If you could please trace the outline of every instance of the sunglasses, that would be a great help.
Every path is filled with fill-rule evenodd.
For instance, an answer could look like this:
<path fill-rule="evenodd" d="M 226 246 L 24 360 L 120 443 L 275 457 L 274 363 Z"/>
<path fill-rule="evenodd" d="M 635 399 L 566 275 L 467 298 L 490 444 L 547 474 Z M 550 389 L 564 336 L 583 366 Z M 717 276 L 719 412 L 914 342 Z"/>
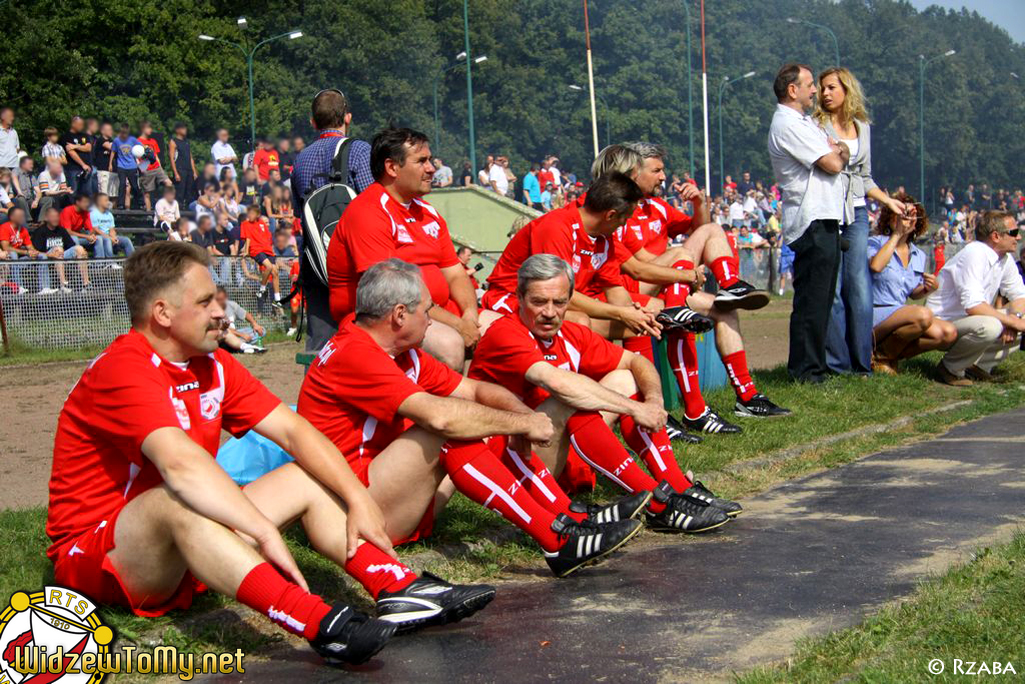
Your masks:
<path fill-rule="evenodd" d="M 1018 238 L 1020 234 L 1020 228 L 1016 228 L 1009 230 L 1000 232 L 1004 234 L 1014 238 Z"/>

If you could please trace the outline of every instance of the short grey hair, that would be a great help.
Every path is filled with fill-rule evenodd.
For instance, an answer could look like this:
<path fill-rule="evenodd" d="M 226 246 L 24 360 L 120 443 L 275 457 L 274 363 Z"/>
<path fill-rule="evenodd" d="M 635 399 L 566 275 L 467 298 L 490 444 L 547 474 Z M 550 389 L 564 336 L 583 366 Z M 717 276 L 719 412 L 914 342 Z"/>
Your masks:
<path fill-rule="evenodd" d="M 355 312 L 357 319 L 368 320 L 379 320 L 390 314 L 396 306 L 401 305 L 412 311 L 420 305 L 423 282 L 419 267 L 396 258 L 391 258 L 373 265 L 362 276 L 357 287 Z"/>
<path fill-rule="evenodd" d="M 517 276 L 517 297 L 525 296 L 527 289 L 532 282 L 549 280 L 562 275 L 566 276 L 570 289 L 571 296 L 574 289 L 574 274 L 569 264 L 561 258 L 555 255 L 544 253 L 538 253 L 526 259 L 519 269 Z"/>
<path fill-rule="evenodd" d="M 665 160 L 669 154 L 664 146 L 644 141 L 633 142 L 625 143 L 625 146 L 639 154 L 642 159 L 655 158 Z"/>
<path fill-rule="evenodd" d="M 643 159 L 636 151 L 623 144 L 613 144 L 602 149 L 592 164 L 591 170 L 592 178 L 597 179 L 615 172 L 619 172 L 631 177 L 642 167 Z"/>

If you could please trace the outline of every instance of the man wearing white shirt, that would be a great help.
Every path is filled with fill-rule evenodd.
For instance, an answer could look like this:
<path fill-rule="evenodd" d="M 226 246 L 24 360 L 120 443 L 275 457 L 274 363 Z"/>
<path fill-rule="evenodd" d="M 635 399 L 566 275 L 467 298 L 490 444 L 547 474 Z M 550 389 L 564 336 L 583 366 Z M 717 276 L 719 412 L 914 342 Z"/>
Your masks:
<path fill-rule="evenodd" d="M 228 132 L 226 128 L 222 128 L 217 131 L 217 141 L 211 146 L 211 156 L 216 164 L 216 172 L 218 180 L 220 180 L 222 169 L 226 168 L 230 168 L 230 178 L 236 179 L 236 171 L 234 163 L 238 161 L 237 155 L 233 148 L 228 142 Z"/>
<path fill-rule="evenodd" d="M 506 158 L 499 156 L 489 170 L 489 179 L 490 185 L 494 192 L 500 195 L 505 196 L 508 190 L 509 182 L 505 170 L 505 165 L 502 161 Z"/>
<path fill-rule="evenodd" d="M 1025 330 L 1025 285 L 1013 257 L 1021 236 L 1011 213 L 991 210 L 984 212 L 975 229 L 976 240 L 967 245 L 945 265 L 938 275 L 938 289 L 928 296 L 926 303 L 936 317 L 953 323 L 958 333 L 957 340 L 937 366 L 937 373 L 942 381 L 955 386 L 973 385 L 973 380 L 989 380 L 995 366 L 1017 348 L 1018 338 Z M 998 293 L 1009 303 L 1005 308 L 998 309 L 994 305 Z"/>
<path fill-rule="evenodd" d="M 838 175 L 848 163 L 850 153 L 846 145 L 830 139 L 806 113 L 813 107 L 817 90 L 811 70 L 807 66 L 790 63 L 781 68 L 773 83 L 778 103 L 770 128 L 768 148 L 777 184 L 782 193 L 782 225 L 784 242 L 794 251 L 794 299 L 789 331 L 790 339 L 788 372 L 794 380 L 818 383 L 824 380 L 828 372 L 825 355 L 825 342 L 840 259 L 839 223 L 843 206 L 842 188 Z"/>

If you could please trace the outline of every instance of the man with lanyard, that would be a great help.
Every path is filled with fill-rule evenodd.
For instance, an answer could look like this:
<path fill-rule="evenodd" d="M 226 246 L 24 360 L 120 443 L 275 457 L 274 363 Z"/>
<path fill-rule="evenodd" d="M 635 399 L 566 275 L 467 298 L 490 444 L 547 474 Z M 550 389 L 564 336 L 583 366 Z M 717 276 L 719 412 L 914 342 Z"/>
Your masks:
<path fill-rule="evenodd" d="M 681 197 L 695 206 L 695 217 L 690 217 L 653 194 L 664 180 L 664 147 L 641 142 L 606 148 L 592 166 L 595 177 L 614 171 L 628 173 L 647 195 L 620 234 L 623 250 L 634 257 L 625 259 L 621 266 L 627 288 L 643 297 L 660 295 L 666 306 L 661 318 L 671 317 L 682 322 L 691 322 L 695 313 L 715 327 L 717 347 L 736 395 L 735 412 L 739 415 L 753 417 L 789 416 L 790 411 L 777 406 L 757 390 L 749 372 L 736 308 L 762 308 L 768 301 L 767 294 L 739 279 L 738 263 L 722 228 L 710 220 L 704 194 L 691 184 L 683 184 Z M 684 427 L 704 433 L 739 433 L 741 429 L 723 419 L 706 404 L 700 390 L 696 347 L 694 333 L 704 331 L 693 329 L 671 334 L 667 346 L 667 355 L 683 399 L 684 409 L 682 426 L 673 420 L 672 428 Z M 691 273 L 697 264 L 707 264 L 719 284 L 719 293 L 714 297 L 685 280 L 673 281 L 665 274 L 674 270 Z M 624 347 L 653 359 L 650 340 L 635 339 L 624 340 Z M 669 248 L 669 237 L 687 235 L 682 247 Z"/>
<path fill-rule="evenodd" d="M 324 89 L 313 98 L 311 109 L 311 123 L 319 133 L 318 138 L 298 152 L 291 177 L 292 194 L 298 215 L 302 214 L 302 206 L 309 195 L 327 182 L 335 152 L 340 140 L 347 137 L 352 119 L 347 100 L 342 92 L 336 89 Z M 301 258 L 301 279 L 308 323 L 306 343 L 306 351 L 318 351 L 337 330 L 338 322 L 331 316 L 328 289 L 311 271 L 304 252 Z M 361 193 L 375 181 L 370 170 L 370 145 L 362 140 L 353 140 L 348 149 L 349 178 L 342 180 L 357 193 Z"/>
<path fill-rule="evenodd" d="M 664 428 L 666 418 L 657 371 L 650 361 L 609 342 L 585 326 L 565 320 L 577 277 L 567 262 L 554 255 L 539 252 L 526 259 L 517 274 L 517 310 L 492 323 L 477 349 L 468 376 L 507 388 L 522 399 L 527 406 L 550 417 L 557 432 L 550 445 L 536 447 L 545 468 L 557 475 L 564 471 L 570 446 L 579 458 L 630 493 L 653 492 L 647 507 L 647 522 L 657 529 L 697 533 L 718 527 L 742 511 L 738 504 L 721 499 L 681 472 Z M 644 460 L 652 476 L 641 469 L 612 432 L 609 424 L 618 420 L 624 440 Z"/>
<path fill-rule="evenodd" d="M 456 254 L 445 221 L 433 207 L 421 198 L 430 192 L 434 170 L 427 138 L 424 134 L 407 128 L 388 128 L 377 134 L 372 143 L 371 167 L 376 182 L 349 205 L 339 222 L 328 249 L 327 258 L 331 312 L 339 323 L 354 310 L 356 287 L 362 274 L 375 263 L 395 256 L 420 267 L 435 305 L 430 314 L 435 323 L 428 331 L 424 343 L 424 350 L 455 370 L 462 372 L 466 351 L 476 344 L 480 334 L 475 290 Z"/>
<path fill-rule="evenodd" d="M 169 154 L 171 161 L 177 200 L 180 206 L 186 206 L 195 199 L 197 195 L 196 180 L 198 176 L 191 150 L 191 142 L 187 139 L 188 127 L 184 122 L 177 122 L 174 127 L 174 134 L 168 143 Z"/>

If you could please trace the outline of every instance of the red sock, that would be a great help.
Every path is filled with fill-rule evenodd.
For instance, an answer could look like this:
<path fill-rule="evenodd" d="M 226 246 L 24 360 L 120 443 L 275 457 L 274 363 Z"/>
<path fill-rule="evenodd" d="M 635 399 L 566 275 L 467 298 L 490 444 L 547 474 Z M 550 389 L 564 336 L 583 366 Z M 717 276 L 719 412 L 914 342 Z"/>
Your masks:
<path fill-rule="evenodd" d="M 668 436 L 664 429 L 654 433 L 642 431 L 631 416 L 623 415 L 620 419 L 620 426 L 623 437 L 632 450 L 642 458 L 653 478 L 659 481 L 666 480 L 680 494 L 693 485 L 679 467 Z"/>
<path fill-rule="evenodd" d="M 495 511 L 535 539 L 545 551 L 553 552 L 559 549 L 563 543 L 551 527 L 556 516 L 534 500 L 532 496 L 520 486 L 510 471 L 502 465 L 495 454 L 481 441 L 471 442 L 449 442 L 442 448 L 442 463 L 458 490 L 473 501 Z"/>
<path fill-rule="evenodd" d="M 526 457 L 510 449 L 503 438 L 500 444 L 491 443 L 492 450 L 501 446 L 500 461 L 514 476 L 522 487 L 542 506 L 555 515 L 565 514 L 578 521 L 585 519 L 587 514 L 570 511 L 571 499 L 566 495 L 542 460 L 531 451 Z"/>
<path fill-rule="evenodd" d="M 321 621 L 330 610 L 330 606 L 318 596 L 305 591 L 279 574 L 269 563 L 263 562 L 254 567 L 243 579 L 236 593 L 236 599 L 241 603 L 269 617 L 271 621 L 292 633 L 312 640 L 317 635 Z"/>
<path fill-rule="evenodd" d="M 641 355 L 654 364 L 654 356 L 651 336 L 636 336 L 627 338 L 623 342 L 623 347 L 629 351 Z"/>
<path fill-rule="evenodd" d="M 567 423 L 567 429 L 570 435 L 570 443 L 577 454 L 593 468 L 632 494 L 641 491 L 652 491 L 658 483 L 642 470 L 630 454 L 625 450 L 612 431 L 606 424 L 599 413 L 588 411 L 579 411 L 571 417 Z M 653 500 L 650 505 L 655 512 L 660 512 L 662 506 Z"/>
<path fill-rule="evenodd" d="M 370 543 L 364 543 L 359 546 L 355 555 L 345 563 L 345 571 L 359 582 L 372 596 L 376 600 L 382 591 L 394 592 L 403 589 L 417 579 L 417 575 L 400 561 L 393 558 Z"/>
<path fill-rule="evenodd" d="M 663 292 L 663 297 L 666 307 L 686 306 L 687 297 L 692 293 L 692 285 L 687 283 L 676 283 L 665 288 Z M 671 267 L 680 270 L 691 270 L 695 268 L 695 264 L 689 260 L 684 259 L 676 262 Z"/>
<path fill-rule="evenodd" d="M 748 370 L 745 350 L 741 350 L 723 357 L 723 361 L 730 381 L 740 401 L 747 401 L 756 394 L 757 390 Z"/>
<path fill-rule="evenodd" d="M 731 255 L 730 257 L 721 257 L 712 261 L 710 267 L 717 282 L 721 288 L 726 288 L 736 283 L 739 279 L 739 271 L 734 259 Z"/>
<path fill-rule="evenodd" d="M 668 336 L 667 343 L 667 356 L 671 370 L 676 378 L 683 400 L 685 416 L 694 419 L 700 417 L 706 408 L 706 403 L 700 389 L 696 347 L 694 333 L 675 333 Z"/>

